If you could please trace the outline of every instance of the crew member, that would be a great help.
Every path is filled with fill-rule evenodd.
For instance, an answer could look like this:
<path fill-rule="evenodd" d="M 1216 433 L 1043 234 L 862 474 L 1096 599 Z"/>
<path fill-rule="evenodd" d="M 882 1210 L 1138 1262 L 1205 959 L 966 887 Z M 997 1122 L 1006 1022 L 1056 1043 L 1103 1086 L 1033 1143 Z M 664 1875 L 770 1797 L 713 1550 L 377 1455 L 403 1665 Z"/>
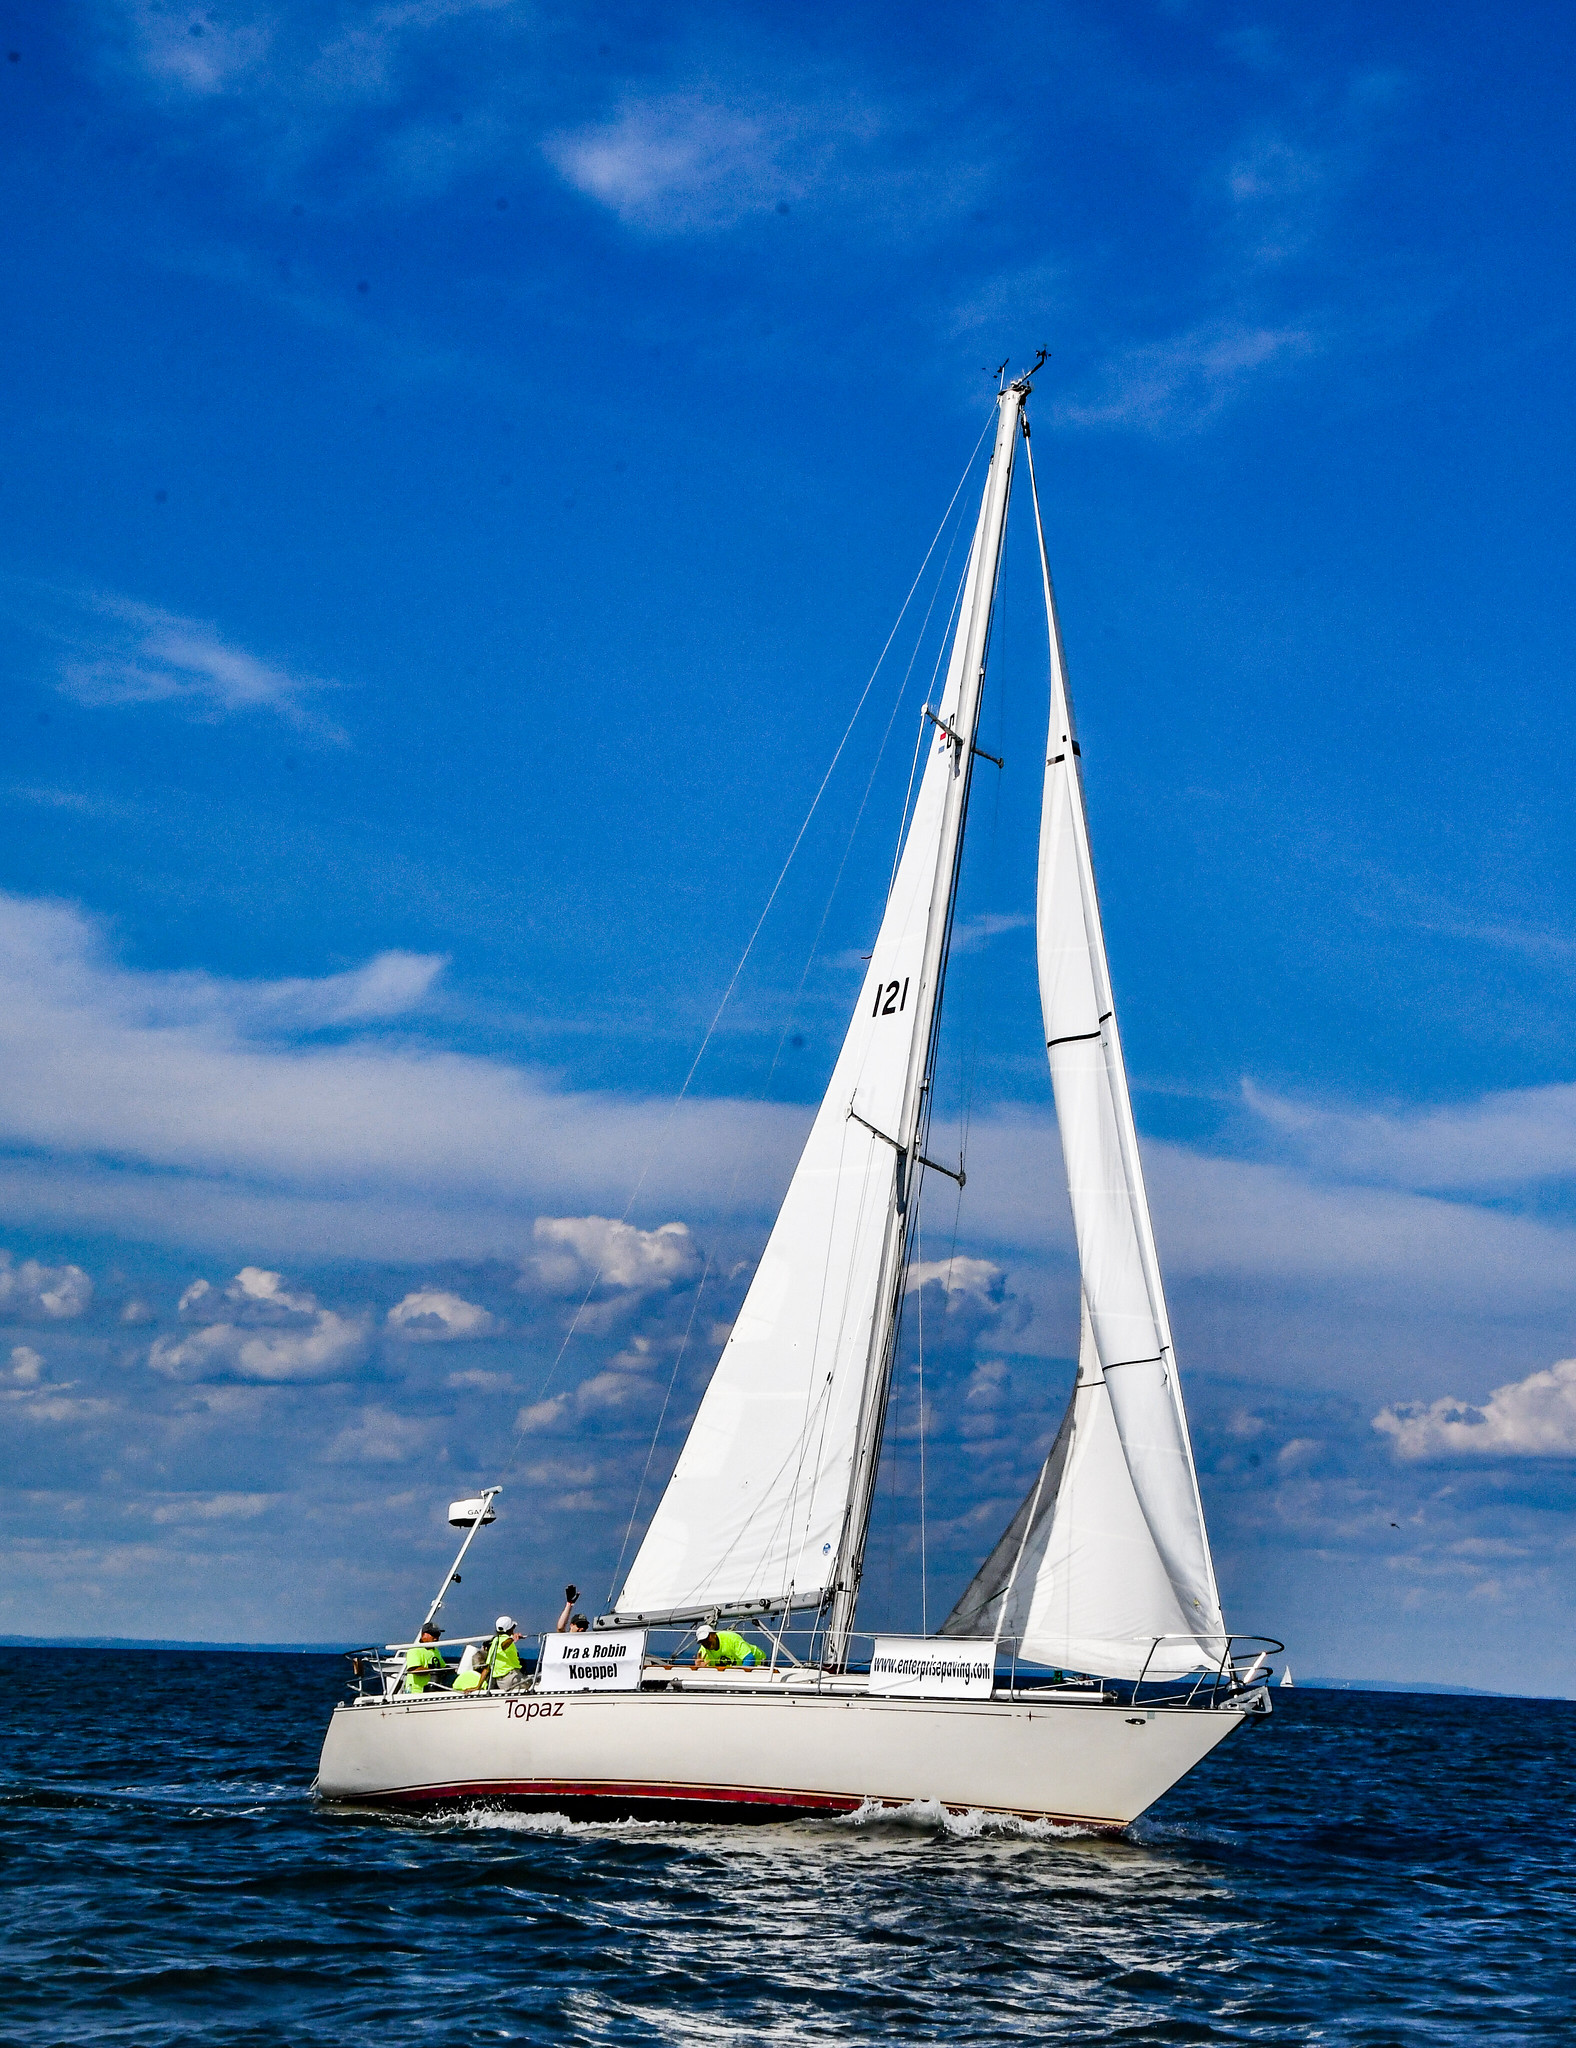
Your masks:
<path fill-rule="evenodd" d="M 588 1627 L 587 1617 L 583 1614 L 573 1612 L 575 1602 L 578 1597 L 578 1588 L 571 1584 L 565 1587 L 566 1601 L 555 1626 L 555 1633 L 573 1632 L 578 1633 L 585 1632 Z"/>
<path fill-rule="evenodd" d="M 478 1644 L 472 1643 L 465 1648 L 454 1677 L 453 1690 L 458 1693 L 467 1693 L 479 1690 L 483 1682 L 483 1674 Z"/>
<path fill-rule="evenodd" d="M 443 1629 L 429 1620 L 421 1627 L 418 1645 L 406 1652 L 403 1690 L 413 1693 L 424 1693 L 440 1672 L 447 1675 L 448 1668 L 437 1645 Z"/>
<path fill-rule="evenodd" d="M 487 1689 L 497 1691 L 508 1690 L 521 1682 L 522 1670 L 518 1647 L 519 1631 L 512 1617 L 500 1615 L 495 1622 L 495 1633 L 487 1645 L 482 1661 Z"/>
<path fill-rule="evenodd" d="M 735 1632 L 704 1628 L 697 1636 L 697 1651 L 695 1667 L 738 1667 L 749 1668 L 766 1662 L 765 1656 L 758 1647 Z"/>

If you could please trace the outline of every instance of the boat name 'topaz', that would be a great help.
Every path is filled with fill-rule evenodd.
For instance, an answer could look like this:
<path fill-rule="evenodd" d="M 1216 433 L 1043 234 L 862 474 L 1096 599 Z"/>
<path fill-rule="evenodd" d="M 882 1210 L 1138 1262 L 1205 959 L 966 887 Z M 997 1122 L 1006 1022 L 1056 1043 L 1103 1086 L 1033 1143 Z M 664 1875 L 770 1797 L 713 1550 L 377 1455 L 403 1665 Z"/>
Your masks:
<path fill-rule="evenodd" d="M 508 1701 L 507 1706 L 507 1717 L 528 1720 L 539 1717 L 561 1716 L 565 1707 L 562 1701 L 554 1702 L 530 1700 L 526 1701 Z"/>

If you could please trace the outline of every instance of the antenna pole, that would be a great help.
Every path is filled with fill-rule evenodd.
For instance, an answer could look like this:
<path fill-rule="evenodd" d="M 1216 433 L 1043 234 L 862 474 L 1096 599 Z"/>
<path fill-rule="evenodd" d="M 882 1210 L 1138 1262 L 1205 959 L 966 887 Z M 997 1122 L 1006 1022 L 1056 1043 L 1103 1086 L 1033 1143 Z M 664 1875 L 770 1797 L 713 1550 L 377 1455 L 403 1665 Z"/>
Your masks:
<path fill-rule="evenodd" d="M 503 1490 L 501 1486 L 495 1486 L 486 1490 L 480 1498 L 479 1510 L 470 1527 L 455 1559 L 424 1619 L 416 1634 L 418 1641 L 422 1630 L 431 1624 L 443 1604 L 449 1587 L 459 1576 L 459 1567 L 476 1535 L 486 1519 L 492 1502 Z"/>

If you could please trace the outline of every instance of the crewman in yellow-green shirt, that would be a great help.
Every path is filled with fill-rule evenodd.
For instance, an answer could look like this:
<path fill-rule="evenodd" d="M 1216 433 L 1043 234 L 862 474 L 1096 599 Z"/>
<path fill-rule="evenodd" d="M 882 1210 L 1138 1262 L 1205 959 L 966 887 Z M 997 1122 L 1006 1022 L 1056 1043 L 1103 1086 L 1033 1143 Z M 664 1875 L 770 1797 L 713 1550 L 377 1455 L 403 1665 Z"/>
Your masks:
<path fill-rule="evenodd" d="M 486 1687 L 490 1690 L 506 1690 L 520 1682 L 521 1664 L 518 1648 L 519 1631 L 512 1617 L 502 1615 L 496 1618 L 495 1631 L 483 1654 L 482 1665 Z"/>
<path fill-rule="evenodd" d="M 437 1645 L 442 1633 L 441 1628 L 429 1621 L 420 1630 L 418 1644 L 406 1652 L 403 1690 L 412 1693 L 425 1693 L 439 1672 L 447 1672 L 448 1668 Z"/>
<path fill-rule="evenodd" d="M 736 1666 L 746 1668 L 766 1662 L 765 1656 L 756 1645 L 732 1631 L 720 1631 L 713 1629 L 701 1629 L 697 1636 L 696 1668 Z"/>

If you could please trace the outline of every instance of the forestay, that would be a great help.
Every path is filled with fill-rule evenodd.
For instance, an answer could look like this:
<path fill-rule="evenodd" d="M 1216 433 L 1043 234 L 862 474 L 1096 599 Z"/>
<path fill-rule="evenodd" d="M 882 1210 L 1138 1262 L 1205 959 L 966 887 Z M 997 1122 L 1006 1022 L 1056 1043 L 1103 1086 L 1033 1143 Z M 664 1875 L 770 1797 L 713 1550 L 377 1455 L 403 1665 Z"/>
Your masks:
<path fill-rule="evenodd" d="M 862 1444 L 901 1278 L 906 1161 L 920 1124 L 919 1102 L 944 954 L 939 928 L 949 915 L 983 667 L 983 644 L 995 582 L 1021 399 L 1015 391 L 1003 397 L 995 450 L 967 567 L 956 635 L 911 822 L 858 1003 L 829 1085 L 761 1261 L 675 1468 L 616 1605 L 628 1622 L 819 1603 L 837 1579 L 841 1554 L 844 1586 L 856 1585 L 863 1529 L 853 1531 L 856 1453 L 863 1466 L 879 1448 L 879 1414 L 872 1444 Z"/>

